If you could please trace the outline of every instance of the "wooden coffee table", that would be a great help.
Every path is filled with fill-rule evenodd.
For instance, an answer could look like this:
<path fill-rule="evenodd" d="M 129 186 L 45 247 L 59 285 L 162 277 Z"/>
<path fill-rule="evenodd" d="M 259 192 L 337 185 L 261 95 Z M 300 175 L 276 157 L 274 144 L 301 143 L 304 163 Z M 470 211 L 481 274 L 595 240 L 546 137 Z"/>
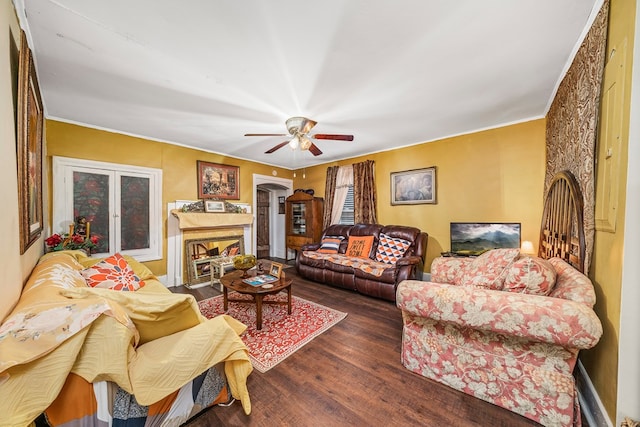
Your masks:
<path fill-rule="evenodd" d="M 284 272 L 278 281 L 270 283 L 274 287 L 266 288 L 262 286 L 253 286 L 244 282 L 242 278 L 243 271 L 236 270 L 228 273 L 221 277 L 220 281 L 223 287 L 223 306 L 225 313 L 228 308 L 228 302 L 251 303 L 256 303 L 256 326 L 257 330 L 262 330 L 262 304 L 268 304 L 287 305 L 289 316 L 292 312 L 292 297 L 291 290 L 292 280 L 286 278 Z M 264 296 L 276 294 L 285 289 L 287 293 L 287 301 L 283 301 L 263 300 Z M 228 294 L 229 290 L 235 291 L 241 294 L 251 295 L 254 300 L 249 300 L 229 299 Z M 249 272 L 249 276 L 255 276 L 255 273 Z"/>

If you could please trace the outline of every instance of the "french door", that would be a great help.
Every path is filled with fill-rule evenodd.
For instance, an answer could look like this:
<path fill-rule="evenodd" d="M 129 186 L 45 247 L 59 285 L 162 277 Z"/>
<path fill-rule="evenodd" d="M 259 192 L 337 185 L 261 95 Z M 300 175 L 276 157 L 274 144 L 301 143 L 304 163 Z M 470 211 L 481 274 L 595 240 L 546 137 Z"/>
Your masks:
<path fill-rule="evenodd" d="M 53 158 L 53 197 L 53 232 L 67 229 L 77 216 L 83 216 L 91 223 L 90 234 L 99 237 L 97 252 L 101 255 L 120 253 L 133 256 L 142 261 L 147 261 L 162 258 L 161 231 L 161 183 L 162 171 L 158 169 L 58 157 Z"/>

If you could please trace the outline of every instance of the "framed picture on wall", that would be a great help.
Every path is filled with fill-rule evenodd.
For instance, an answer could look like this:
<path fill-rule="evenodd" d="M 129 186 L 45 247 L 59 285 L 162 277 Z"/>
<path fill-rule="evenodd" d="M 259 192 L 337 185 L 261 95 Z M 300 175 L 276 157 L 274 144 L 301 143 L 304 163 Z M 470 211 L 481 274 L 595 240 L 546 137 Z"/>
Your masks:
<path fill-rule="evenodd" d="M 220 164 L 211 163 L 203 161 L 197 161 L 197 169 L 198 197 L 201 199 L 208 199 L 212 198 L 219 199 L 239 199 L 239 167 Z"/>
<path fill-rule="evenodd" d="M 22 30 L 19 57 L 18 81 L 17 148 L 17 165 L 20 229 L 20 253 L 23 254 L 39 237 L 43 229 L 42 194 L 42 153 L 43 111 L 41 97 L 31 50 L 29 49 L 25 33 Z"/>
<path fill-rule="evenodd" d="M 436 204 L 436 167 L 427 167 L 429 168 L 418 169 L 391 173 L 391 205 L 397 205 L 430 204 Z"/>

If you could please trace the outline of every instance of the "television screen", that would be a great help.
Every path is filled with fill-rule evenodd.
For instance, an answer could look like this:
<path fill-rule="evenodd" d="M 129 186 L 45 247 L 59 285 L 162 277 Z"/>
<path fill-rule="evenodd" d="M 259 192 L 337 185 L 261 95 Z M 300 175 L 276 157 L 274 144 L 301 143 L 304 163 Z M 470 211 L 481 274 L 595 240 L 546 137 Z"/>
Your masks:
<path fill-rule="evenodd" d="M 521 223 L 475 223 L 451 222 L 450 228 L 451 252 L 461 255 L 478 255 L 490 249 L 503 248 L 520 248 L 521 240 Z"/>

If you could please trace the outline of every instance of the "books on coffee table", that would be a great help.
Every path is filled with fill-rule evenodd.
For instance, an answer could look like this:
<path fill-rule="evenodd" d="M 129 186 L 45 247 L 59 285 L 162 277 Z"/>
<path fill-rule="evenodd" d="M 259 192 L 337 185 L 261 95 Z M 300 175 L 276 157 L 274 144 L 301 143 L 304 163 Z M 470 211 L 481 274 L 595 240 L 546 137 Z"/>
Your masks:
<path fill-rule="evenodd" d="M 252 286 L 261 286 L 270 283 L 278 281 L 278 278 L 274 276 L 266 274 L 262 274 L 264 275 L 260 275 L 243 279 L 244 282 Z"/>

